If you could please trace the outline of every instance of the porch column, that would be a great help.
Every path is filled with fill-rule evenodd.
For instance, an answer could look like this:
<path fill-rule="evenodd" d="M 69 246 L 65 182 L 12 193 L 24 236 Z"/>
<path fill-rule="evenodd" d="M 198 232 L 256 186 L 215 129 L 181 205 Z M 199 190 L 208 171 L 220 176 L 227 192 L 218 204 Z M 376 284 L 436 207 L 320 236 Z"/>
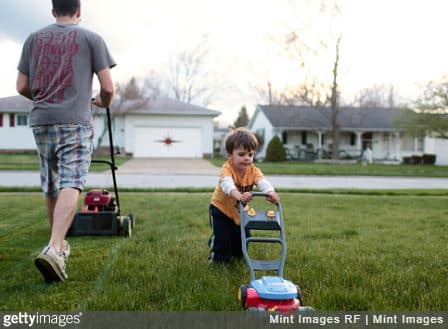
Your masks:
<path fill-rule="evenodd" d="M 362 151 L 362 132 L 358 131 L 356 131 L 356 146 L 358 154 L 361 155 Z"/>
<path fill-rule="evenodd" d="M 418 149 L 418 140 L 415 136 L 413 139 L 413 152 L 416 153 Z"/>
<path fill-rule="evenodd" d="M 391 155 L 392 151 L 391 153 L 392 145 L 392 132 L 389 132 L 388 141 L 388 153 L 387 157 L 388 159 L 392 159 Z"/>
<path fill-rule="evenodd" d="M 321 159 L 322 153 L 322 137 L 323 133 L 320 131 L 317 132 L 318 136 L 318 159 Z"/>
<path fill-rule="evenodd" d="M 397 160 L 401 160 L 401 147 L 400 134 L 401 133 L 397 132 L 395 134 L 395 157 Z"/>

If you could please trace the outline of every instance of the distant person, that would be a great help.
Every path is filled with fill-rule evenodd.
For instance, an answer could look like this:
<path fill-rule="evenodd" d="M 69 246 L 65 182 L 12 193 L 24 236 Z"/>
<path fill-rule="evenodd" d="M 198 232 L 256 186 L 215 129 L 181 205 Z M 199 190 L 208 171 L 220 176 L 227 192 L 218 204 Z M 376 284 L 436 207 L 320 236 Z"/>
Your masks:
<path fill-rule="evenodd" d="M 367 146 L 363 153 L 362 157 L 362 161 L 364 165 L 368 165 L 373 163 L 373 154 L 369 146 Z"/>
<path fill-rule="evenodd" d="M 261 191 L 268 194 L 267 198 L 270 202 L 279 203 L 279 197 L 270 183 L 253 163 L 255 152 L 258 146 L 258 142 L 254 134 L 245 128 L 237 128 L 230 133 L 225 142 L 225 146 L 227 154 L 227 160 L 221 168 L 219 183 L 214 192 L 211 199 L 210 209 L 211 223 L 213 232 L 210 241 L 210 248 L 209 263 L 229 263 L 232 257 L 241 258 L 243 254 L 242 253 L 240 223 L 239 211 L 237 201 L 247 203 L 252 200 L 251 190 L 255 184 Z"/>
<path fill-rule="evenodd" d="M 72 222 L 81 190 L 82 191 L 89 168 L 93 149 L 93 134 L 91 106 L 93 73 L 97 75 L 100 85 L 100 92 L 92 104 L 100 107 L 109 107 L 114 93 L 114 87 L 109 69 L 116 65 L 109 52 L 104 40 L 97 34 L 78 26 L 81 15 L 81 7 L 80 0 L 52 0 L 52 12 L 56 22 L 31 34 L 24 43 L 18 69 L 17 92 L 33 101 L 30 120 L 40 160 L 41 185 L 45 195 L 49 221 L 51 229 L 51 236 L 48 244 L 35 260 L 35 264 L 47 282 L 65 281 L 68 277 L 64 266 L 71 250 L 65 236 Z"/>

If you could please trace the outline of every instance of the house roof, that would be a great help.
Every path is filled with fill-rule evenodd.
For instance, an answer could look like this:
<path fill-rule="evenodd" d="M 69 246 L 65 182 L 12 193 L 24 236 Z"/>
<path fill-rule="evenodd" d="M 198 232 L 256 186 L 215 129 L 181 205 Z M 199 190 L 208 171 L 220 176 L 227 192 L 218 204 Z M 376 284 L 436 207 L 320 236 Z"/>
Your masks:
<path fill-rule="evenodd" d="M 120 101 L 114 101 L 111 107 L 112 111 L 118 114 L 130 113 L 135 114 L 153 114 L 176 115 L 186 115 L 209 116 L 215 117 L 221 114 L 220 112 L 194 105 L 181 102 L 167 98 L 159 97 L 154 100 L 156 101 L 139 99 L 125 101 L 120 105 Z M 32 107 L 32 101 L 22 96 L 21 95 L 8 97 L 0 98 L 0 112 L 6 113 L 10 112 L 15 113 L 28 113 Z M 102 110 L 95 108 L 95 112 L 100 113 L 104 113 L 104 110 Z"/>
<path fill-rule="evenodd" d="M 328 107 L 315 108 L 304 106 L 258 105 L 256 110 L 263 112 L 274 128 L 297 128 L 313 130 L 318 129 L 326 130 L 331 129 L 331 109 Z M 342 130 L 354 129 L 371 130 L 387 130 L 396 129 L 397 121 L 407 110 L 400 109 L 378 108 L 341 107 L 338 118 L 338 124 Z"/>
<path fill-rule="evenodd" d="M 215 117 L 221 114 L 219 111 L 212 110 L 202 107 L 182 102 L 164 97 L 158 97 L 153 100 L 151 99 L 139 99 L 127 100 L 121 103 L 118 99 L 114 101 L 111 107 L 112 112 L 119 114 L 133 114 L 152 115 L 156 114 L 161 115 L 182 115 L 205 116 Z"/>
<path fill-rule="evenodd" d="M 10 112 L 13 113 L 28 113 L 30 110 L 32 106 L 32 101 L 22 96 L 18 95 L 16 96 L 15 96 L 0 98 L 0 113 L 6 113 Z"/>

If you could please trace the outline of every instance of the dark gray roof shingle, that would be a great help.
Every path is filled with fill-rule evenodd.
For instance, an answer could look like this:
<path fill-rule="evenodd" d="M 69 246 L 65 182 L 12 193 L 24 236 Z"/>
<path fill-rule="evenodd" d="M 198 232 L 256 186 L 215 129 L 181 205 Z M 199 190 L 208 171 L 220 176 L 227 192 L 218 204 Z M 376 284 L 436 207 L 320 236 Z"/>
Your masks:
<path fill-rule="evenodd" d="M 263 112 L 274 127 L 281 128 L 323 129 L 331 130 L 331 110 L 329 107 L 315 108 L 303 106 L 297 106 L 259 105 L 258 109 Z M 347 129 L 384 130 L 396 129 L 397 121 L 404 113 L 408 113 L 410 110 L 383 108 L 369 108 L 347 107 L 341 107 L 338 118 L 339 125 L 342 130 Z"/>
<path fill-rule="evenodd" d="M 206 116 L 217 116 L 221 114 L 220 112 L 194 105 L 181 102 L 167 98 L 159 97 L 154 100 L 156 101 L 138 99 L 134 100 L 127 100 L 121 104 L 115 100 L 111 107 L 111 111 L 118 113 L 147 114 L 189 115 Z M 18 112 L 28 113 L 32 107 L 32 101 L 20 95 L 8 97 L 0 98 L 0 112 L 6 113 L 11 112 L 17 113 Z M 97 113 L 104 113 L 104 110 L 95 109 Z"/>
<path fill-rule="evenodd" d="M 32 101 L 22 96 L 18 95 L 16 96 L 15 96 L 0 98 L 0 113 L 6 113 L 10 112 L 15 113 L 26 113 L 30 112 L 32 105 Z"/>
<path fill-rule="evenodd" d="M 214 117 L 220 115 L 220 112 L 212 110 L 202 107 L 186 103 L 163 97 L 158 97 L 154 100 L 148 99 L 139 99 L 127 100 L 120 104 L 120 101 L 114 101 L 111 107 L 112 111 L 118 114 L 145 114 L 143 115 L 151 114 L 174 115 L 212 116 Z"/>

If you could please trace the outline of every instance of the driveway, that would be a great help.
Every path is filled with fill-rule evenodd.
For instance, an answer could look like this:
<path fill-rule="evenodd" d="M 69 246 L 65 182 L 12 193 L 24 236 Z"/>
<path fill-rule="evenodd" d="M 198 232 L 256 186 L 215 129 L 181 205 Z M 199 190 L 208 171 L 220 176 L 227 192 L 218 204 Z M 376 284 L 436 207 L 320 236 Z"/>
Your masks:
<path fill-rule="evenodd" d="M 120 174 L 139 174 L 186 175 L 218 175 L 220 168 L 213 165 L 208 161 L 203 159 L 185 158 L 173 158 L 169 159 L 155 158 L 133 158 L 120 166 L 117 172 Z"/>

